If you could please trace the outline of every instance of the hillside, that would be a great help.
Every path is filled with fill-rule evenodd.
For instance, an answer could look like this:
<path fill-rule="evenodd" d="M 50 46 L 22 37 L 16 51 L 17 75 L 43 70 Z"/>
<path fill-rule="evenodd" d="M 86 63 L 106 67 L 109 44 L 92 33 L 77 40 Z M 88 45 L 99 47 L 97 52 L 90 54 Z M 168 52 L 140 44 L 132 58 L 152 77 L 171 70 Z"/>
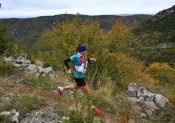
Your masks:
<path fill-rule="evenodd" d="M 5 24 L 0 24 L 0 49 L 3 49 L 0 53 L 0 122 L 11 123 L 12 121 L 18 123 L 110 123 L 175 123 L 175 77 L 174 51 L 175 51 L 174 44 L 174 7 L 164 10 L 153 17 L 145 15 L 138 15 L 122 17 L 123 16 L 88 16 L 82 15 L 78 18 L 73 15 L 61 15 L 49 17 L 43 17 L 23 19 L 4 19 L 0 21 L 9 25 L 8 29 Z M 68 58 L 77 52 L 77 48 L 86 60 L 86 54 L 89 59 L 89 64 L 87 69 L 85 81 L 88 86 L 74 87 L 74 90 L 67 88 L 73 82 L 75 83 L 73 74 L 68 74 L 67 70 L 64 65 L 65 58 Z M 87 45 L 89 50 L 83 54 L 77 46 L 79 43 Z M 9 32 L 15 36 L 19 44 L 15 42 L 8 42 L 11 38 Z M 76 72 L 74 62 L 69 62 L 71 72 Z M 87 22 L 87 20 L 100 20 L 100 28 L 96 21 Z M 58 92 L 58 87 L 63 87 L 63 93 Z M 123 20 L 123 22 L 120 21 L 110 28 L 118 20 Z M 21 47 L 22 44 L 30 48 Z M 32 53 L 27 51 L 31 48 Z M 131 43 L 131 48 L 127 45 Z M 87 87 L 87 91 L 82 88 Z M 125 25 L 133 26 L 131 28 Z M 85 63 L 80 60 L 81 64 Z M 169 64 L 161 62 L 168 62 Z"/>
<path fill-rule="evenodd" d="M 5 19 L 0 19 L 0 23 L 5 23 L 9 25 L 9 30 L 17 39 L 17 41 L 30 47 L 35 43 L 37 42 L 39 37 L 40 37 L 41 33 L 47 29 L 51 29 L 56 25 L 63 22 L 72 20 L 72 19 L 76 17 L 76 15 L 64 14 L 60 15 L 50 16 L 47 16 L 34 18 L 20 19 L 15 18 Z M 149 15 L 138 15 L 124 16 L 106 15 L 94 16 L 80 15 L 80 17 L 83 21 L 92 20 L 96 20 L 100 22 L 100 27 L 103 29 L 110 29 L 115 22 L 119 20 L 120 20 L 124 21 L 127 25 L 134 26 L 135 26 L 151 18 L 153 16 Z"/>
<path fill-rule="evenodd" d="M 141 24 L 139 27 L 134 30 L 135 38 L 135 39 L 132 43 L 132 47 L 137 49 L 134 53 L 135 56 L 144 61 L 147 63 L 158 62 L 167 62 L 173 64 L 175 61 L 175 53 L 174 55 L 175 49 L 175 6 L 174 6 L 170 8 L 162 11 L 156 14 L 153 18 L 153 19 Z"/>

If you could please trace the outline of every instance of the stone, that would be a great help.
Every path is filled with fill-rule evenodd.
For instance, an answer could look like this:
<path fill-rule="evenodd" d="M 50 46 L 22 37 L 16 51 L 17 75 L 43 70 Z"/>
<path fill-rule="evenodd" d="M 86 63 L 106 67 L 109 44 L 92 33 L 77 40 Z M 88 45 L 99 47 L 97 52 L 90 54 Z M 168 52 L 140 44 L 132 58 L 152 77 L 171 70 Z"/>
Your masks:
<path fill-rule="evenodd" d="M 46 67 L 48 68 L 44 68 L 43 72 L 45 73 L 42 73 L 47 75 L 53 73 L 53 71 L 52 67 Z"/>
<path fill-rule="evenodd" d="M 33 111 L 29 114 L 28 115 L 27 117 L 21 120 L 21 123 L 63 123 L 62 119 L 58 116 L 54 108 L 50 106 L 48 106 L 39 110 Z"/>
<path fill-rule="evenodd" d="M 137 93 L 137 97 L 143 96 L 143 97 L 147 96 L 147 92 L 146 88 L 142 87 L 139 87 Z"/>
<path fill-rule="evenodd" d="M 39 73 L 42 74 L 44 69 L 42 66 L 38 66 L 37 68 Z"/>
<path fill-rule="evenodd" d="M 145 113 L 141 113 L 141 117 L 143 118 L 147 118 L 147 115 Z"/>
<path fill-rule="evenodd" d="M 17 64 L 12 65 L 16 67 L 19 68 L 23 65 Z"/>
<path fill-rule="evenodd" d="M 12 63 L 13 61 L 13 57 L 3 57 L 4 61 Z"/>
<path fill-rule="evenodd" d="M 26 68 L 30 65 L 28 64 L 24 63 L 20 65 L 23 67 Z"/>
<path fill-rule="evenodd" d="M 62 119 L 63 121 L 71 119 L 68 117 L 63 116 Z"/>
<path fill-rule="evenodd" d="M 0 117 L 2 115 L 7 115 L 11 117 L 11 121 L 14 122 L 18 123 L 19 121 L 18 116 L 19 118 L 19 112 L 15 112 L 17 111 L 14 109 L 11 111 L 5 111 L 0 113 Z"/>
<path fill-rule="evenodd" d="M 33 73 L 37 73 L 37 66 L 33 64 L 30 64 L 28 68 L 27 66 L 27 70 L 29 70 Z"/>
<path fill-rule="evenodd" d="M 131 97 L 136 97 L 137 96 L 138 86 L 136 83 L 130 83 L 128 86 L 128 95 Z"/>
<path fill-rule="evenodd" d="M 3 115 L 10 115 L 12 113 L 9 111 L 3 111 L 5 112 L 1 112 L 0 115 L 0 116 Z"/>
<path fill-rule="evenodd" d="M 155 105 L 154 101 L 145 101 L 143 104 L 144 107 L 145 105 L 145 108 L 149 110 L 154 112 L 155 111 L 160 109 Z"/>
<path fill-rule="evenodd" d="M 132 83 L 128 85 L 128 92 L 132 92 L 137 90 L 137 97 L 133 97 L 135 96 L 135 93 L 131 93 L 131 95 L 127 94 L 129 95 L 127 98 L 130 103 L 135 107 L 145 108 L 143 109 L 147 112 L 143 112 L 146 113 L 147 117 L 151 117 L 153 113 L 153 112 L 158 111 L 163 108 L 164 110 L 165 108 L 169 102 L 169 100 L 165 97 L 159 94 L 154 93 L 150 92 L 147 91 L 146 88 L 142 87 L 139 87 L 138 90 L 134 88 L 138 86 Z M 142 114 L 141 115 L 142 118 L 146 116 Z M 136 112 L 141 112 L 138 110 L 136 110 Z"/>
<path fill-rule="evenodd" d="M 14 108 L 11 112 L 12 117 L 11 115 L 11 121 L 18 123 L 19 121 L 18 116 L 19 118 L 19 112 L 16 112 L 16 110 Z"/>
<path fill-rule="evenodd" d="M 159 94 L 156 94 L 155 97 L 155 102 L 158 107 L 163 108 L 166 106 L 169 101 L 168 99 L 163 96 Z"/>

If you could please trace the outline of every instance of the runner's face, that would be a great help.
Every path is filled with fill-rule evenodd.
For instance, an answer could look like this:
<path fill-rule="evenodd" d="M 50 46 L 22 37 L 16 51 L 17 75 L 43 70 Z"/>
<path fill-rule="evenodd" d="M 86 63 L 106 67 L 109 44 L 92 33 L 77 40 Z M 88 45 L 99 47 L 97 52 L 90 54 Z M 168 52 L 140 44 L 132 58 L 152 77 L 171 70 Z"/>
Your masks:
<path fill-rule="evenodd" d="M 85 56 L 86 54 L 87 56 L 87 51 L 84 51 L 80 53 Z"/>

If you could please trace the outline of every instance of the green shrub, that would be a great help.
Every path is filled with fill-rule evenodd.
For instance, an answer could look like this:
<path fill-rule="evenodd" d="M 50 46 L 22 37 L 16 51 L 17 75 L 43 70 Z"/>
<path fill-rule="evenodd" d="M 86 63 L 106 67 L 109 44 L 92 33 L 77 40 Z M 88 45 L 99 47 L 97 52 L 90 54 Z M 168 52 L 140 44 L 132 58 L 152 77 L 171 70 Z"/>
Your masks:
<path fill-rule="evenodd" d="M 43 68 L 47 67 L 50 67 L 52 65 L 50 63 L 46 62 L 45 62 L 43 66 L 45 67 Z"/>
<path fill-rule="evenodd" d="M 12 123 L 12 121 L 11 121 L 9 116 L 3 115 L 1 115 L 0 118 L 0 123 Z"/>
<path fill-rule="evenodd" d="M 9 65 L 11 64 L 4 62 L 6 61 L 1 61 L 0 59 L 0 76 L 7 76 L 12 74 L 14 70 L 12 66 L 13 65 Z"/>

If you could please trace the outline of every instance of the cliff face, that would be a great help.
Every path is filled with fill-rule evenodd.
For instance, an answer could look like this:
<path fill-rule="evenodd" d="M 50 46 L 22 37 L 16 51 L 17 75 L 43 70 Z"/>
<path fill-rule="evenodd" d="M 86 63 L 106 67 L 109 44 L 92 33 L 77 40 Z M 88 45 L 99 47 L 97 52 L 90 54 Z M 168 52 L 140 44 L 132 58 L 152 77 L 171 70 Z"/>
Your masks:
<path fill-rule="evenodd" d="M 175 12 L 175 5 L 173 6 L 172 7 L 159 12 L 153 17 L 152 21 L 155 21 L 165 17 Z"/>

